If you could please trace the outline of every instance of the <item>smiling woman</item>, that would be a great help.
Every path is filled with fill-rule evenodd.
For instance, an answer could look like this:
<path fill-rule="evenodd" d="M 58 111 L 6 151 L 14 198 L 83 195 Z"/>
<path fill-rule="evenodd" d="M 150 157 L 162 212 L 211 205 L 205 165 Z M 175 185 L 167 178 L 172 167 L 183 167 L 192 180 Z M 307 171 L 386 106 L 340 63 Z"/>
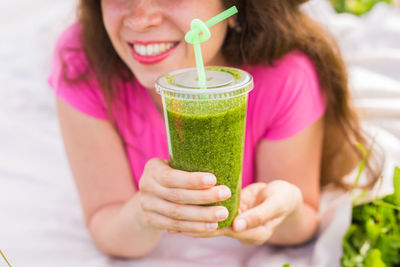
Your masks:
<path fill-rule="evenodd" d="M 141 84 L 148 88 L 153 88 L 157 78 L 170 70 L 172 65 L 175 69 L 195 66 L 195 59 L 192 46 L 184 41 L 185 34 L 190 28 L 190 22 L 194 14 L 199 18 L 205 20 L 221 12 L 224 8 L 222 2 L 209 0 L 200 2 L 192 0 L 186 1 L 173 0 L 169 1 L 148 1 L 123 1 L 101 0 L 103 22 L 108 35 L 116 52 L 121 59 L 135 75 Z M 213 38 L 203 46 L 204 62 L 208 65 L 223 65 L 220 48 L 224 40 L 227 22 L 212 27 Z M 164 49 L 172 48 L 166 52 L 157 56 L 153 54 L 160 43 L 164 44 Z M 132 47 L 140 46 L 132 51 Z M 140 48 L 144 52 L 140 55 Z"/>
<path fill-rule="evenodd" d="M 156 63 L 163 60 L 169 56 L 174 50 L 178 46 L 179 42 L 172 42 L 160 41 L 157 43 L 149 43 L 137 41 L 128 44 L 131 46 L 132 50 L 133 57 L 140 63 L 145 64 L 151 64 Z"/>
<path fill-rule="evenodd" d="M 158 245 L 164 230 L 202 237 L 227 235 L 247 245 L 262 244 L 290 245 L 304 243 L 314 235 L 318 226 L 317 212 L 321 185 L 334 184 L 345 187 L 343 176 L 351 171 L 359 160 L 358 152 L 351 142 L 355 139 L 367 146 L 367 136 L 362 133 L 349 99 L 347 76 L 340 54 L 333 40 L 314 22 L 299 10 L 299 4 L 305 1 L 288 0 L 274 1 L 156 0 L 152 1 L 136 0 L 81 0 L 79 8 L 79 21 L 67 29 L 58 41 L 50 82 L 58 97 L 57 103 L 64 141 L 70 164 L 80 196 L 88 228 L 96 244 L 107 254 L 134 258 L 146 255 Z M 171 70 L 194 66 L 195 60 L 192 46 L 184 41 L 185 34 L 190 28 L 190 21 L 195 18 L 206 21 L 234 3 L 238 6 L 239 14 L 211 27 L 211 39 L 202 45 L 205 65 L 233 66 L 244 69 L 254 77 L 255 86 L 248 99 L 240 208 L 240 212 L 231 227 L 216 231 L 217 223 L 229 216 L 225 207 L 203 205 L 226 200 L 232 195 L 226 185 L 216 185 L 216 177 L 210 173 L 180 171 L 170 167 L 164 121 L 160 114 L 161 102 L 154 90 L 155 79 Z M 378 177 L 372 173 L 370 184 Z"/>

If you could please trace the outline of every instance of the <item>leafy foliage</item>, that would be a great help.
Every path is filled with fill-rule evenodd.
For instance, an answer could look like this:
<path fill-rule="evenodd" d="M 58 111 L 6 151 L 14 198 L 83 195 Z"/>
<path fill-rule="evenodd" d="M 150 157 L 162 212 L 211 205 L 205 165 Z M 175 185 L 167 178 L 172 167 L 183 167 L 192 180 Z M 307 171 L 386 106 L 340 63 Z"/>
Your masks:
<path fill-rule="evenodd" d="M 393 267 L 400 266 L 400 168 L 396 167 L 394 173 L 393 181 L 395 192 L 381 199 L 377 199 L 371 202 L 353 207 L 352 216 L 352 223 L 344 236 L 342 245 L 343 249 L 343 255 L 341 262 L 343 267 Z"/>
<path fill-rule="evenodd" d="M 390 4 L 392 4 L 393 0 L 330 0 L 336 11 L 340 13 L 347 12 L 352 13 L 357 15 L 361 15 L 367 12 L 376 4 L 380 2 L 384 2 Z"/>

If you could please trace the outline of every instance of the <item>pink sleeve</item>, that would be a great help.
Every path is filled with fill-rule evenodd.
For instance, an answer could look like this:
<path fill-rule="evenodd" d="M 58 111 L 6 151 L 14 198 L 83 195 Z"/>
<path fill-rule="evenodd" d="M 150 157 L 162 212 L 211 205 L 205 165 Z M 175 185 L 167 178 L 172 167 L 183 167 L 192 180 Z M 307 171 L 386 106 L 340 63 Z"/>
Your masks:
<path fill-rule="evenodd" d="M 278 67 L 279 74 L 284 76 L 283 82 L 279 84 L 278 92 L 275 96 L 273 111 L 269 126 L 264 133 L 262 137 L 271 140 L 277 140 L 287 138 L 293 136 L 309 126 L 323 116 L 326 106 L 325 99 L 320 89 L 318 81 L 318 77 L 314 67 L 310 59 L 302 53 L 296 53 L 285 59 L 285 65 Z"/>
<path fill-rule="evenodd" d="M 57 96 L 62 100 L 74 108 L 81 112 L 96 118 L 106 120 L 108 116 L 106 106 L 101 91 L 94 78 L 93 73 L 88 67 L 88 63 L 82 48 L 80 40 L 80 24 L 73 24 L 59 37 L 55 50 L 51 70 L 48 81 Z M 86 75 L 87 79 L 83 81 L 78 79 L 80 75 Z"/>

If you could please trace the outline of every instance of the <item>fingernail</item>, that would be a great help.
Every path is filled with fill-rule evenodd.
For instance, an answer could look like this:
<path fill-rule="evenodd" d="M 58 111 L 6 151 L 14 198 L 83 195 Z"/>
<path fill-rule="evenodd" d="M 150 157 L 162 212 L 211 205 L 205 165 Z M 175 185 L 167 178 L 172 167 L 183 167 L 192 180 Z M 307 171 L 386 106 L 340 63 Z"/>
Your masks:
<path fill-rule="evenodd" d="M 237 221 L 236 219 L 235 226 L 235 230 L 238 231 L 242 231 L 246 229 L 246 221 L 243 219 L 238 219 Z"/>
<path fill-rule="evenodd" d="M 229 189 L 228 188 L 224 188 L 222 189 L 218 192 L 219 196 L 220 199 L 223 200 L 224 200 L 230 197 L 231 195 L 231 193 Z"/>
<path fill-rule="evenodd" d="M 214 230 L 218 227 L 218 223 L 207 223 L 207 228 L 210 230 Z"/>
<path fill-rule="evenodd" d="M 216 211 L 216 217 L 220 220 L 222 220 L 228 217 L 229 213 L 227 209 L 220 209 Z"/>
<path fill-rule="evenodd" d="M 216 183 L 216 177 L 213 175 L 207 175 L 203 177 L 203 183 L 206 185 L 212 185 Z"/>

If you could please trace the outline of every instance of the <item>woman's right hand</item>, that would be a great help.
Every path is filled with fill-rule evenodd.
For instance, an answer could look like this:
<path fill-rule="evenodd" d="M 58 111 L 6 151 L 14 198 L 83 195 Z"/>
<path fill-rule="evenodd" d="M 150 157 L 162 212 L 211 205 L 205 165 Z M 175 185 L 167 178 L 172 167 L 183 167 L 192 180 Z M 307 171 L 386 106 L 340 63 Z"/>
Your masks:
<path fill-rule="evenodd" d="M 165 159 L 153 158 L 147 162 L 139 184 L 140 198 L 140 204 L 144 214 L 144 221 L 149 225 L 155 228 L 181 232 L 202 232 L 215 231 L 218 225 L 217 222 L 222 221 L 228 217 L 228 210 L 222 206 L 199 206 L 202 204 L 207 204 L 225 200 L 232 196 L 228 187 L 223 185 L 215 186 L 216 182 L 215 176 L 209 173 L 193 172 L 187 172 L 171 168 Z"/>

